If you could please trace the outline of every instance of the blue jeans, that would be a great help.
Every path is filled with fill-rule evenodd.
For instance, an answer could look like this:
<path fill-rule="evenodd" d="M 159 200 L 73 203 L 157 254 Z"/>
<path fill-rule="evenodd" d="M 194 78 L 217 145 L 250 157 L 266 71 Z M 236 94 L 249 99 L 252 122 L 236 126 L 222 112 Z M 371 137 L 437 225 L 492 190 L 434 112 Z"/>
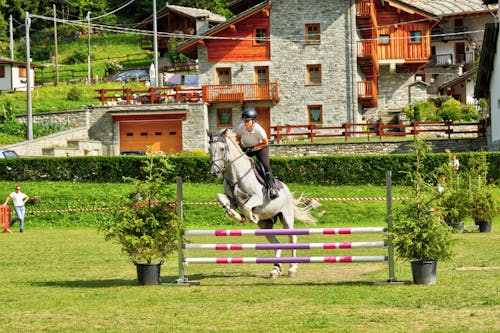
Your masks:
<path fill-rule="evenodd" d="M 18 218 L 20 219 L 20 231 L 23 231 L 24 227 L 24 218 L 26 209 L 25 206 L 15 206 L 14 208 Z"/>

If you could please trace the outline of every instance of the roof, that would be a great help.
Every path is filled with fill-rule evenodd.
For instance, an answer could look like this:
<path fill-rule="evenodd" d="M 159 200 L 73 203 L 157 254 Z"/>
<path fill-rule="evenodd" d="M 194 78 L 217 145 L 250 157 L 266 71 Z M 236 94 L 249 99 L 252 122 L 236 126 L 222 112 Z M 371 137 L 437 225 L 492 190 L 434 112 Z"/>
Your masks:
<path fill-rule="evenodd" d="M 235 15 L 237 15 L 247 9 L 263 1 L 264 0 L 237 0 L 230 2 L 227 6 L 227 8 Z"/>
<path fill-rule="evenodd" d="M 227 21 L 224 16 L 216 14 L 208 10 L 196 8 L 173 5 L 167 4 L 157 12 L 157 19 L 159 19 L 166 15 L 170 12 L 172 12 L 195 19 L 200 18 L 208 18 L 209 22 L 220 23 Z M 136 25 L 139 26 L 143 26 L 153 21 L 152 15 L 141 22 Z"/>
<path fill-rule="evenodd" d="M 495 55 L 500 57 L 500 55 L 496 55 L 496 47 L 486 47 L 489 45 L 497 45 L 498 32 L 499 30 L 498 24 L 492 23 L 485 24 L 485 28 L 483 40 L 483 44 L 481 50 L 480 59 L 474 92 L 474 97 L 479 98 L 488 98 L 490 91 L 490 83 L 493 70 Z"/>
<path fill-rule="evenodd" d="M 178 45 L 176 49 L 185 54 L 192 54 L 196 52 L 196 47 L 199 41 L 203 39 L 203 37 L 212 36 L 238 22 L 244 19 L 253 15 L 257 12 L 265 8 L 270 8 L 270 2 L 271 1 L 267 0 L 246 10 L 226 21 L 217 25 L 201 34 L 199 34 Z"/>
<path fill-rule="evenodd" d="M 0 64 L 10 64 L 15 65 L 26 66 L 27 64 L 26 62 L 11 60 L 13 59 L 2 57 L 0 57 Z M 31 67 L 38 67 L 34 64 L 30 64 Z"/>
<path fill-rule="evenodd" d="M 477 71 L 476 67 L 451 80 L 444 83 L 440 85 L 438 89 L 442 89 L 453 86 L 466 80 L 474 75 Z"/>
<path fill-rule="evenodd" d="M 491 10 L 497 11 L 499 5 L 488 6 L 484 5 L 482 0 L 455 0 L 451 1 L 447 0 L 386 0 L 388 3 L 397 7 L 398 4 L 403 5 L 407 5 L 416 9 L 426 12 L 435 16 L 442 17 L 460 15 L 476 12 L 487 12 Z"/>

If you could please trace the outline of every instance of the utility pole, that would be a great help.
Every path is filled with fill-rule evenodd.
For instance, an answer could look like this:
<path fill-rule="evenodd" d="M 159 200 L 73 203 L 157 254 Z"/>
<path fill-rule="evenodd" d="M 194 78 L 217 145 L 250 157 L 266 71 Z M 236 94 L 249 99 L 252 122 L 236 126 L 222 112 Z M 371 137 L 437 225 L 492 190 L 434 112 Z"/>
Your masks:
<path fill-rule="evenodd" d="M 31 68 L 30 45 L 30 37 L 29 32 L 31 23 L 30 16 L 29 12 L 26 12 L 25 25 L 26 52 L 26 64 L 27 76 L 26 74 L 27 82 L 27 115 L 27 140 L 32 142 L 33 138 L 33 132 L 32 109 L 31 84 Z"/>
<path fill-rule="evenodd" d="M 87 14 L 88 28 L 88 74 L 87 85 L 90 85 L 91 83 L 91 53 L 90 46 L 91 48 L 91 43 L 90 36 L 91 32 L 90 13 L 91 13 L 90 10 Z"/>
<path fill-rule="evenodd" d="M 153 0 L 153 28 L 154 34 L 153 38 L 154 56 L 154 61 L 155 73 L 154 82 L 152 82 L 152 84 L 156 89 L 159 85 L 158 84 L 158 50 L 157 29 L 157 19 L 156 4 L 156 0 Z"/>
<path fill-rule="evenodd" d="M 9 36 L 10 54 L 10 59 L 13 60 L 14 60 L 14 49 L 13 30 L 13 18 L 11 14 L 9 17 Z"/>
<path fill-rule="evenodd" d="M 54 34 L 55 54 L 55 84 L 58 85 L 59 81 L 59 77 L 58 58 L 58 38 L 57 33 L 56 10 L 56 6 L 54 2 L 53 6 L 54 22 Z"/>

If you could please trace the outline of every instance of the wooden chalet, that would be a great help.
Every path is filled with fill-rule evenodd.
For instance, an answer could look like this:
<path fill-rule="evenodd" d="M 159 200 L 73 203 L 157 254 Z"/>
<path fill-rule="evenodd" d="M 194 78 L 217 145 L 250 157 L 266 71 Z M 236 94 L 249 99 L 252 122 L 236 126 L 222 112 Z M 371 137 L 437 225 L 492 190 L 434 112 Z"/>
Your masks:
<path fill-rule="evenodd" d="M 211 63 L 228 62 L 238 62 L 243 63 L 270 60 L 270 44 L 268 39 L 269 29 L 269 14 L 270 4 L 266 1 L 245 11 L 212 29 L 198 38 L 191 39 L 178 47 L 179 51 L 191 58 L 197 58 L 198 45 L 203 45 L 207 50 L 207 61 Z M 246 84 L 232 84 L 230 68 L 219 70 L 216 84 L 203 85 L 203 101 L 210 105 L 214 103 L 237 103 L 242 104 L 248 102 L 271 102 L 276 103 L 279 99 L 277 83 L 268 82 L 270 74 L 264 69 L 255 68 L 256 83 Z M 262 38 L 261 40 L 255 40 L 255 36 Z"/>
<path fill-rule="evenodd" d="M 379 65 L 388 65 L 391 71 L 406 72 L 413 72 L 424 67 L 430 62 L 431 46 L 430 32 L 432 28 L 439 21 L 425 12 L 412 7 L 400 1 L 380 0 L 356 0 L 356 21 L 361 38 L 357 43 L 357 61 L 365 80 L 358 82 L 358 103 L 364 107 L 377 107 L 378 85 Z"/>
<path fill-rule="evenodd" d="M 161 55 L 168 51 L 168 41 L 171 36 L 165 36 L 165 33 L 193 35 L 202 33 L 207 30 L 220 23 L 226 21 L 225 17 L 213 13 L 204 9 L 192 8 L 168 4 L 157 12 L 157 30 L 159 35 L 158 40 L 158 50 Z M 144 30 L 153 31 L 153 17 L 149 17 L 137 25 L 136 28 Z M 153 50 L 152 35 L 143 35 L 141 42 L 141 48 L 149 50 Z"/>

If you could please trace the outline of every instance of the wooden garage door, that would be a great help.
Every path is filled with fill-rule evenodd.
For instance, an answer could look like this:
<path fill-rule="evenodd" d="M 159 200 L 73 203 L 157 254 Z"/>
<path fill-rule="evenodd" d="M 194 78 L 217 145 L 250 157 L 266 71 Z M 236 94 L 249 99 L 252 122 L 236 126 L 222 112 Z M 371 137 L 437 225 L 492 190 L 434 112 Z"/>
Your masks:
<path fill-rule="evenodd" d="M 120 121 L 120 151 L 133 150 L 141 150 L 146 151 L 148 146 L 152 146 L 154 152 L 162 151 L 168 154 L 174 153 L 182 151 L 182 127 L 181 120 L 171 120 L 167 121 Z"/>

